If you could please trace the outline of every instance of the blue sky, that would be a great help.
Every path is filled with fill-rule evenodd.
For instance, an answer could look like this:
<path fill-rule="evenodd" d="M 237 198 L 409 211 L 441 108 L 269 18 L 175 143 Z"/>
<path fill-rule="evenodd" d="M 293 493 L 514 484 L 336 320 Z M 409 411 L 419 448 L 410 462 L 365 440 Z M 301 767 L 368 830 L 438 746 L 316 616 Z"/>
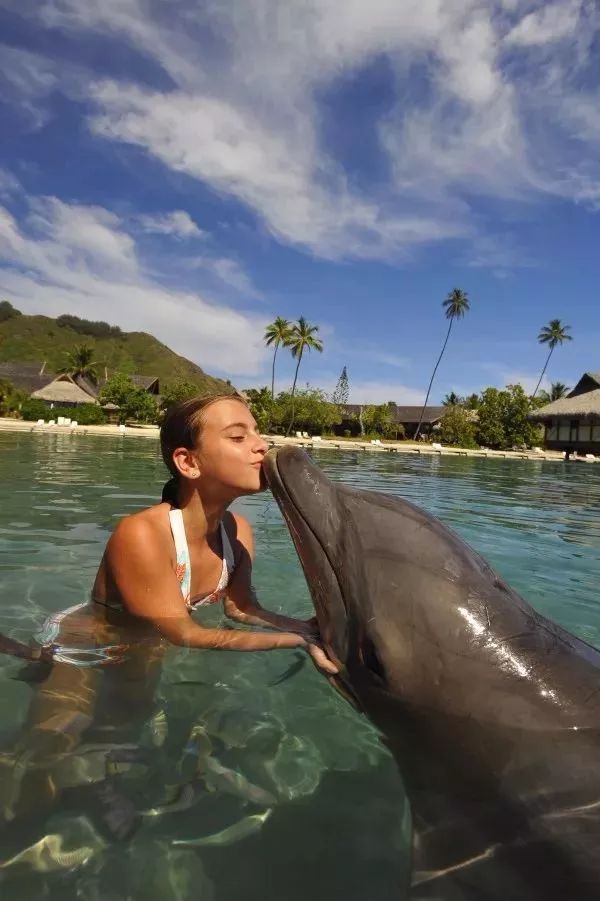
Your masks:
<path fill-rule="evenodd" d="M 0 294 L 24 311 L 55 316 L 66 312 L 150 332 L 212 373 L 230 378 L 239 386 L 267 384 L 271 357 L 261 342 L 265 324 L 278 314 L 293 320 L 302 315 L 320 325 L 325 350 L 302 361 L 301 380 L 331 390 L 344 364 L 348 366 L 353 402 L 420 402 L 445 332 L 441 303 L 454 286 L 468 291 L 472 310 L 454 331 L 430 400 L 435 403 L 448 391 L 468 392 L 519 380 L 530 389 L 543 365 L 544 349 L 535 342 L 540 328 L 555 317 L 570 325 L 574 341 L 556 350 L 548 375 L 572 386 L 585 369 L 600 370 L 599 262 L 600 160 L 600 11 L 594 0 L 456 0 L 203 0 L 46 0 L 3 0 L 0 20 Z M 294 367 L 290 357 L 282 354 L 278 385 L 289 385 Z"/>

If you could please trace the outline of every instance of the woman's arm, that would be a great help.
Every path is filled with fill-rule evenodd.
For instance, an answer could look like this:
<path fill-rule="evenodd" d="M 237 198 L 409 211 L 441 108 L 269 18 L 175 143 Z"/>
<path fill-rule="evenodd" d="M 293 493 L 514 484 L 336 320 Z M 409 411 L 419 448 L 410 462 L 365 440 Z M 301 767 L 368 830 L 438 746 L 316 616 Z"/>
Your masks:
<path fill-rule="evenodd" d="M 108 543 L 105 558 L 108 574 L 128 612 L 152 623 L 164 637 L 174 644 L 200 648 L 213 648 L 242 651 L 305 647 L 307 643 L 301 635 L 288 632 L 273 634 L 258 632 L 205 628 L 194 622 L 187 609 L 167 551 L 156 528 L 150 523 L 136 516 L 131 516 L 121 522 Z"/>
<path fill-rule="evenodd" d="M 244 517 L 234 514 L 235 528 L 235 536 L 232 540 L 236 561 L 234 574 L 229 583 L 224 607 L 225 613 L 229 618 L 238 622 L 250 625 L 266 626 L 280 630 L 293 631 L 307 638 L 316 637 L 318 633 L 313 620 L 306 621 L 265 610 L 258 601 L 251 583 L 254 552 L 254 544 L 251 526 Z"/>

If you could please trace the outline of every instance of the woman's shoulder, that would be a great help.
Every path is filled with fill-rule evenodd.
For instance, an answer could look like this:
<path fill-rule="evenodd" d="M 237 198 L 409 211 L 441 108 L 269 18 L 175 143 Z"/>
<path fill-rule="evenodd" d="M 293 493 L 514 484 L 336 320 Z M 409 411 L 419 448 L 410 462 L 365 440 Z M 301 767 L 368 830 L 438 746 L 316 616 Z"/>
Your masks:
<path fill-rule="evenodd" d="M 165 503 L 160 503 L 153 506 L 126 516 L 122 518 L 116 527 L 109 542 L 109 546 L 117 546 L 121 549 L 134 543 L 143 542 L 149 551 L 155 552 L 158 546 L 168 547 L 166 541 L 170 532 L 168 515 L 169 505 Z"/>

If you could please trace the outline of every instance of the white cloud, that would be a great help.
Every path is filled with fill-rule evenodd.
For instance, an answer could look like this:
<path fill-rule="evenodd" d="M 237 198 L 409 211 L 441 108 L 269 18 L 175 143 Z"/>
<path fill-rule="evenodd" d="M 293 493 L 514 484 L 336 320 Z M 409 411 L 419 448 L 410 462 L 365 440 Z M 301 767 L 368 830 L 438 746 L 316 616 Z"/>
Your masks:
<path fill-rule="evenodd" d="M 495 229 L 476 215 L 480 198 L 522 203 L 557 195 L 596 207 L 596 190 L 582 188 L 581 180 L 594 187 L 600 180 L 600 133 L 594 55 L 600 20 L 598 5 L 588 0 L 567 0 L 546 4 L 520 0 L 464 0 L 452 3 L 439 0 L 345 0 L 341 15 L 339 0 L 247 0 L 210 0 L 204 3 L 176 0 L 166 6 L 134 0 L 52 0 L 24 6 L 50 28 L 99 34 L 126 42 L 161 67 L 172 85 L 160 91 L 134 81 L 86 82 L 82 90 L 96 101 L 89 127 L 104 140 L 134 144 L 162 163 L 248 205 L 276 238 L 327 258 L 402 259 L 424 244 L 455 239 L 470 242 L 486 233 L 491 248 Z M 389 168 L 388 180 L 362 189 L 344 167 L 344 157 L 323 137 L 321 97 L 381 59 L 389 66 L 396 94 L 390 109 L 364 138 Z"/>
<path fill-rule="evenodd" d="M 167 213 L 139 216 L 138 220 L 145 231 L 152 233 L 165 235 L 183 239 L 192 237 L 199 238 L 204 237 L 205 234 L 187 212 L 182 210 L 176 210 Z"/>
<path fill-rule="evenodd" d="M 21 186 L 17 178 L 11 172 L 4 168 L 0 167 L 0 197 L 7 196 L 19 191 Z"/>
<path fill-rule="evenodd" d="M 407 246 L 457 236 L 465 231 L 461 222 L 441 222 L 431 215 L 411 213 L 402 217 L 387 214 L 379 205 L 352 196 L 345 187 L 341 175 L 331 170 L 329 187 L 320 184 L 311 124 L 307 119 L 305 134 L 300 142 L 296 133 L 279 132 L 262 124 L 258 113 L 236 108 L 233 104 L 211 97 L 183 92 L 159 94 L 104 81 L 93 88 L 93 95 L 101 111 L 89 123 L 95 134 L 141 146 L 174 170 L 184 172 L 236 196 L 263 217 L 273 233 L 281 239 L 305 246 L 326 257 L 387 257 Z"/>
<path fill-rule="evenodd" d="M 198 363 L 209 372 L 217 371 L 233 377 L 260 371 L 265 357 L 262 338 L 265 323 L 262 318 L 212 303 L 198 293 L 166 289 L 147 273 L 137 254 L 135 243 L 115 214 L 102 208 L 68 205 L 54 197 L 32 201 L 32 212 L 20 226 L 7 209 L 0 207 L 0 286 L 4 295 L 23 311 L 54 316 L 68 312 L 92 319 L 102 318 L 127 330 L 147 331 L 179 353 Z"/>
<path fill-rule="evenodd" d="M 511 44 L 529 46 L 549 43 L 557 41 L 572 35 L 577 27 L 582 4 L 580 0 L 561 0 L 553 4 L 545 4 L 539 9 L 524 16 L 507 36 L 506 43 Z"/>
<path fill-rule="evenodd" d="M 47 119 L 49 114 L 44 102 L 48 95 L 56 86 L 58 80 L 52 64 L 42 56 L 22 49 L 0 44 L 0 87 L 4 99 L 8 100 L 14 96 L 17 100 L 19 111 L 27 116 L 32 127 L 40 127 Z"/>

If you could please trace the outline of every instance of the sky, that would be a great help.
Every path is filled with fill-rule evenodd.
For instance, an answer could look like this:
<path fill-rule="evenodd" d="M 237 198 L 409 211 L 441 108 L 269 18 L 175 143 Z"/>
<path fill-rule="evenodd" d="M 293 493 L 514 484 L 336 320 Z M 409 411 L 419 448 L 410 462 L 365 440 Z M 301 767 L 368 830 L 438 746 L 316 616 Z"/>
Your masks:
<path fill-rule="evenodd" d="M 210 0 L 0 0 L 0 295 L 24 312 L 54 316 L 69 313 L 153 334 L 173 349 L 241 388 L 270 383 L 271 351 L 263 346 L 264 327 L 277 316 L 319 324 L 324 350 L 304 357 L 298 382 L 332 390 L 344 364 L 348 368 L 351 402 L 420 403 L 447 328 L 441 303 L 454 287 L 467 291 L 472 309 L 455 325 L 429 401 L 436 404 L 451 389 L 461 394 L 519 381 L 532 391 L 547 351 L 536 340 L 541 327 L 557 317 L 570 326 L 573 341 L 556 349 L 547 375 L 572 386 L 585 370 L 600 371 L 599 237 L 600 195 L 600 7 L 595 0 Z M 295 364 L 288 352 L 279 352 L 276 386 L 289 387 Z"/>

